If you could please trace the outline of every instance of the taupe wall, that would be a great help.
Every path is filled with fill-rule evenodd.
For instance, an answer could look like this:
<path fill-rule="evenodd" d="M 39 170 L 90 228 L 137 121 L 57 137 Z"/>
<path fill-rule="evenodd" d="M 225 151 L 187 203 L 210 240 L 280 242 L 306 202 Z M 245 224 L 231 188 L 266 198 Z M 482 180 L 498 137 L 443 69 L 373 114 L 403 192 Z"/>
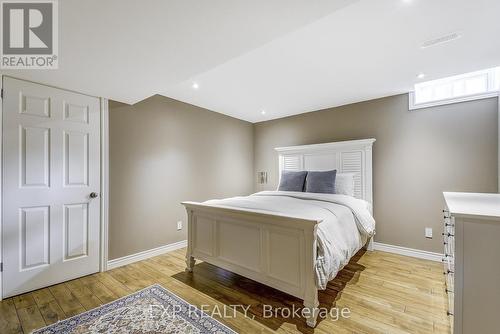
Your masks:
<path fill-rule="evenodd" d="M 408 112 L 408 95 L 404 94 L 256 124 L 254 126 L 254 161 L 255 171 L 268 171 L 269 182 L 264 189 L 275 189 L 278 176 L 278 159 L 273 147 L 317 143 L 374 137 L 378 140 L 374 145 L 374 212 L 377 223 L 376 241 L 390 244 L 431 251 L 442 252 L 441 230 L 442 226 L 443 191 L 497 192 L 498 101 L 493 98 Z M 433 227 L 435 237 L 431 240 L 424 237 L 424 227 Z M 255 184 L 255 190 L 262 189 Z"/>
<path fill-rule="evenodd" d="M 253 189 L 253 141 L 252 124 L 160 96 L 155 96 L 133 106 L 126 106 L 119 104 L 111 104 L 110 113 L 110 212 L 109 235 L 109 258 L 113 259 L 186 239 L 186 214 L 180 202 L 184 200 L 202 201 L 213 198 L 250 194 Z M 183 220 L 185 226 L 181 232 L 176 229 L 178 220 Z"/>
<path fill-rule="evenodd" d="M 155 96 L 133 106 L 112 103 L 110 110 L 110 259 L 116 258 L 186 239 L 185 212 L 179 202 L 247 194 L 262 189 L 255 182 L 256 171 L 268 171 L 270 181 L 263 189 L 275 189 L 277 181 L 277 156 L 273 147 L 317 143 L 373 137 L 377 139 L 374 148 L 374 194 L 377 229 L 376 241 L 385 243 L 438 252 L 442 251 L 441 228 L 442 190 L 496 192 L 498 179 L 497 169 L 498 159 L 498 100 L 494 98 L 408 112 L 408 98 L 406 94 L 260 123 L 254 125 L 164 97 Z M 434 227 L 434 238 L 430 240 L 424 237 L 424 227 Z M 177 232 L 175 223 L 183 219 L 184 229 Z"/>

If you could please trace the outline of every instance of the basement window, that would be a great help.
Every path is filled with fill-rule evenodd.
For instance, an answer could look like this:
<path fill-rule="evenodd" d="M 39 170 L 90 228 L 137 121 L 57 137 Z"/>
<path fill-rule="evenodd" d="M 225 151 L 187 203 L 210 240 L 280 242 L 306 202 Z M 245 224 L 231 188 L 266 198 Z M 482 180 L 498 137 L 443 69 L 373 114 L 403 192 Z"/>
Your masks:
<path fill-rule="evenodd" d="M 488 69 L 454 76 L 436 80 L 415 84 L 414 89 L 409 95 L 409 109 L 411 110 L 474 100 L 492 97 L 499 95 L 500 81 L 500 67 Z"/>

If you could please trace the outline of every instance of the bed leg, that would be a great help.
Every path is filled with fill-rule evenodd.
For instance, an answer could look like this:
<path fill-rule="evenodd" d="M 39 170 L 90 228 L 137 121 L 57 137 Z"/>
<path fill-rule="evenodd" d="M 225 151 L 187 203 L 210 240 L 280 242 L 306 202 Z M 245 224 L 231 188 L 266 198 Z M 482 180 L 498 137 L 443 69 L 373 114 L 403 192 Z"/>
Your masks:
<path fill-rule="evenodd" d="M 188 272 L 192 272 L 195 264 L 195 258 L 192 256 L 188 254 L 186 256 L 186 271 Z"/>
<path fill-rule="evenodd" d="M 374 249 L 374 242 L 373 237 L 370 237 L 367 242 L 365 246 L 365 249 L 368 251 L 373 251 Z"/>
<path fill-rule="evenodd" d="M 318 292 L 315 281 L 312 277 L 306 285 L 306 290 L 305 292 L 303 316 L 306 318 L 306 322 L 309 327 L 316 327 L 317 319 L 319 311 L 318 307 L 319 305 L 318 296 Z"/>
<path fill-rule="evenodd" d="M 187 239 L 186 260 L 186 271 L 189 272 L 193 272 L 193 270 L 195 263 L 195 259 L 192 255 L 193 251 L 192 247 L 193 243 L 192 244 L 193 237 L 192 239 L 193 223 L 193 210 L 189 209 L 187 211 L 188 217 L 187 232 L 188 241 Z"/>
<path fill-rule="evenodd" d="M 314 328 L 316 325 L 319 311 L 318 290 L 316 285 L 315 266 L 317 255 L 317 224 L 315 224 L 312 231 L 306 231 L 305 236 L 306 249 L 305 256 L 305 268 L 304 270 L 306 279 L 304 289 L 304 308 L 302 314 L 306 319 L 307 326 Z"/>
<path fill-rule="evenodd" d="M 315 299 L 311 300 L 304 300 L 304 310 L 303 315 L 306 319 L 306 322 L 308 326 L 313 328 L 316 326 L 319 310 L 318 308 L 319 304 L 317 296 L 317 289 L 315 295 L 316 295 Z"/>

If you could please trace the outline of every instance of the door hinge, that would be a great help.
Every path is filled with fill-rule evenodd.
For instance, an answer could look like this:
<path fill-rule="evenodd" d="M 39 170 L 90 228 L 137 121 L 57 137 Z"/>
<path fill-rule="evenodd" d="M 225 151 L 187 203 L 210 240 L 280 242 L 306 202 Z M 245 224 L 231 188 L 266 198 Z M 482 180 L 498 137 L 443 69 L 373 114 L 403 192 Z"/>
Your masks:
<path fill-rule="evenodd" d="M 0 92 L 0 98 L 3 99 L 4 95 L 4 89 L 2 88 Z"/>
<path fill-rule="evenodd" d="M 3 272 L 3 263 L 0 263 L 0 272 Z"/>

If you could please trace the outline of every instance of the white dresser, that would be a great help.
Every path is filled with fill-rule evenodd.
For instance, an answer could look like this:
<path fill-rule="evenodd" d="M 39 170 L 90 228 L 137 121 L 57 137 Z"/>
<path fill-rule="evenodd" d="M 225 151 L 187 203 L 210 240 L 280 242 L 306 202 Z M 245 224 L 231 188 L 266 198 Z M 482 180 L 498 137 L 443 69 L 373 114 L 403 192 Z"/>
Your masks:
<path fill-rule="evenodd" d="M 455 193 L 447 192 L 443 194 L 447 206 L 444 212 L 444 230 L 443 234 L 444 242 L 444 272 L 449 303 L 448 310 L 453 334 L 500 333 L 500 194 Z"/>

